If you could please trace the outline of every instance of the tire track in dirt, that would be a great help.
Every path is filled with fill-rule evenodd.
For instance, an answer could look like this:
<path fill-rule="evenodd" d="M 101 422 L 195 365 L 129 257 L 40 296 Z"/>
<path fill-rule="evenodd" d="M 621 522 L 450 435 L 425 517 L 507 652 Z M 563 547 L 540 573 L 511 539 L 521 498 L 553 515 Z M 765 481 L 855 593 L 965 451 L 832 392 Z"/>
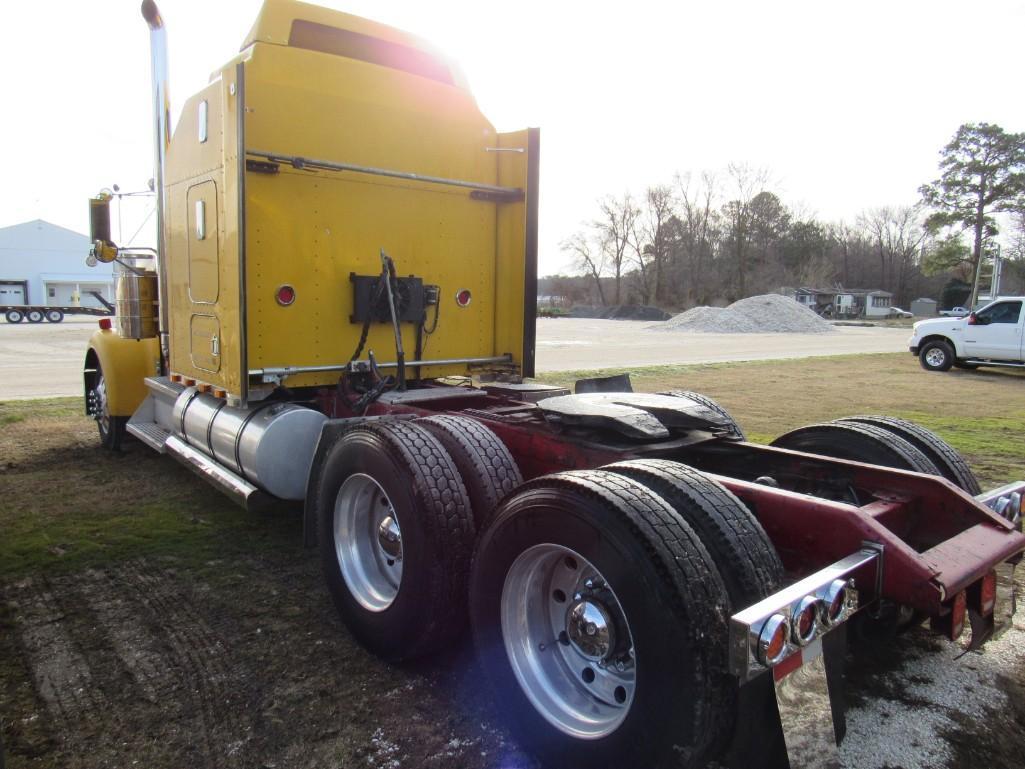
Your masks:
<path fill-rule="evenodd" d="M 37 691 L 55 724 L 55 734 L 64 735 L 74 732 L 80 722 L 93 712 L 105 709 L 108 705 L 100 689 L 95 684 L 83 652 L 67 629 L 66 614 L 55 597 L 54 588 L 47 579 L 28 579 L 5 590 L 6 601 L 13 608 L 22 645 L 29 659 Z"/>
<path fill-rule="evenodd" d="M 158 639 L 143 623 L 136 605 L 127 600 L 119 586 L 105 573 L 90 568 L 76 582 L 76 587 L 109 639 L 111 648 L 126 668 L 145 699 L 154 704 L 165 702 L 172 694 L 176 681 L 171 667 L 161 651 Z"/>
<path fill-rule="evenodd" d="M 141 559 L 122 564 L 109 578 L 111 591 L 125 593 L 155 628 L 153 632 L 166 645 L 166 655 L 161 664 L 167 676 L 177 679 L 186 702 L 182 702 L 187 720 L 191 709 L 192 715 L 187 730 L 194 736 L 189 742 L 202 753 L 202 765 L 213 768 L 238 766 L 238 748 L 249 730 L 239 717 L 239 703 L 234 701 L 235 683 L 243 673 L 235 663 L 224 639 L 193 606 L 195 595 L 183 587 L 182 580 L 171 571 L 154 569 Z"/>

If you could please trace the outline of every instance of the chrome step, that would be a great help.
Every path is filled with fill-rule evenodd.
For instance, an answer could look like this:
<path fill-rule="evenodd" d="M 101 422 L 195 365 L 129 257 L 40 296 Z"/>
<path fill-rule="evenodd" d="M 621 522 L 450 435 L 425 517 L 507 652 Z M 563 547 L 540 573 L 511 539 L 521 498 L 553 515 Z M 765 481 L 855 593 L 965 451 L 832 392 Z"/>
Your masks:
<path fill-rule="evenodd" d="M 160 453 L 166 453 L 165 443 L 171 433 L 163 427 L 155 422 L 141 422 L 129 422 L 127 425 L 127 432 Z"/>
<path fill-rule="evenodd" d="M 255 511 L 265 509 L 272 504 L 273 498 L 250 483 L 195 449 L 176 436 L 169 436 L 165 444 L 167 452 L 188 468 L 211 483 L 248 511 Z"/>

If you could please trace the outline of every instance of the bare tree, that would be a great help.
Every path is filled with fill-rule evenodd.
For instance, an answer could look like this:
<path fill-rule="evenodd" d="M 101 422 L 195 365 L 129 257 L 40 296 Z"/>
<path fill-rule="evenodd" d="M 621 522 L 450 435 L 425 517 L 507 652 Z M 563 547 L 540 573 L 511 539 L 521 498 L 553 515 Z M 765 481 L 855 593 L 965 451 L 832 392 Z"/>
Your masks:
<path fill-rule="evenodd" d="M 670 238 L 669 233 L 670 220 L 674 217 L 675 198 L 671 187 L 664 185 L 655 185 L 646 190 L 643 206 L 634 220 L 631 235 L 631 247 L 634 253 L 634 260 L 641 272 L 641 277 L 644 288 L 644 301 L 648 304 L 656 304 L 663 285 L 663 276 L 668 266 Z"/>
<path fill-rule="evenodd" d="M 679 287 L 679 292 L 687 305 L 693 302 L 702 303 L 708 300 L 704 288 L 706 281 L 706 267 L 713 257 L 715 249 L 716 230 L 717 179 L 714 173 L 703 172 L 700 181 L 692 188 L 691 174 L 676 175 L 675 182 L 680 208 L 679 256 L 677 270 L 684 275 L 685 284 Z"/>
<path fill-rule="evenodd" d="M 768 183 L 769 175 L 766 169 L 754 169 L 747 165 L 731 163 L 727 170 L 732 181 L 734 198 L 725 205 L 723 213 L 728 225 L 728 237 L 730 242 L 733 265 L 737 279 L 737 289 L 738 297 L 746 297 L 751 246 L 753 213 L 752 204 L 757 195 L 764 191 Z"/>
<path fill-rule="evenodd" d="M 922 247 L 927 235 L 920 206 L 897 206 L 871 209 L 863 213 L 859 219 L 859 224 L 872 241 L 879 257 L 881 274 L 880 281 L 882 287 L 892 292 L 899 303 L 907 301 L 908 279 L 919 263 Z"/>
<path fill-rule="evenodd" d="M 570 255 L 576 268 L 588 274 L 594 281 L 598 296 L 603 307 L 607 305 L 602 279 L 606 270 L 605 253 L 603 248 L 595 246 L 586 232 L 578 232 L 560 244 L 560 250 L 564 253 Z"/>
<path fill-rule="evenodd" d="M 840 263 L 839 277 L 841 285 L 850 286 L 851 261 L 856 242 L 860 236 L 856 229 L 844 221 L 840 221 L 829 225 L 828 230 L 830 236 L 836 245 L 840 255 Z"/>
<path fill-rule="evenodd" d="M 618 199 L 608 195 L 599 201 L 600 217 L 592 223 L 598 237 L 604 259 L 611 269 L 614 277 L 614 304 L 622 304 L 622 279 L 627 255 L 639 211 L 628 192 Z"/>

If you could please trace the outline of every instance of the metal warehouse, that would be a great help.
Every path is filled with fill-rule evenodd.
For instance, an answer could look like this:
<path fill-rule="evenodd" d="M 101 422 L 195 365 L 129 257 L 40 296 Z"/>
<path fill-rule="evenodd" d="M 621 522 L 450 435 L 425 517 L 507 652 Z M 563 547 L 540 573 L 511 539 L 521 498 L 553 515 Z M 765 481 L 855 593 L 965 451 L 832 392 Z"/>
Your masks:
<path fill-rule="evenodd" d="M 0 228 L 0 305 L 33 305 L 100 307 L 104 306 L 92 292 L 97 292 L 110 302 L 114 299 L 112 267 L 108 264 L 91 269 L 84 263 L 91 246 L 88 236 L 43 220 L 35 220 L 6 227 Z"/>

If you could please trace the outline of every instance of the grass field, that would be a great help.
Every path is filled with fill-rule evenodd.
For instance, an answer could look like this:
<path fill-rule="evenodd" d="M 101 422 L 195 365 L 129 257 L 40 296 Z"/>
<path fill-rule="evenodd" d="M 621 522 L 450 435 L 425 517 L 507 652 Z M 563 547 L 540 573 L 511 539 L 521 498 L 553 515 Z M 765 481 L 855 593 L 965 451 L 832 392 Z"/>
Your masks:
<path fill-rule="evenodd" d="M 316 557 L 301 548 L 301 523 L 294 507 L 259 515 L 247 514 L 175 462 L 130 441 L 121 455 L 98 450 L 95 424 L 83 415 L 78 399 L 0 402 L 0 728 L 8 753 L 8 767 L 179 766 L 318 766 L 533 767 L 508 741 L 478 680 L 467 644 L 423 668 L 394 668 L 363 651 L 341 627 L 321 585 Z M 861 412 L 907 417 L 935 430 L 966 455 L 986 488 L 1025 476 L 1025 374 L 1000 371 L 926 373 L 910 355 L 873 355 L 766 362 L 638 369 L 632 372 L 635 390 L 691 389 L 713 396 L 732 412 L 753 440 L 764 442 L 803 424 Z M 596 372 L 569 372 L 542 378 L 563 384 Z"/>

